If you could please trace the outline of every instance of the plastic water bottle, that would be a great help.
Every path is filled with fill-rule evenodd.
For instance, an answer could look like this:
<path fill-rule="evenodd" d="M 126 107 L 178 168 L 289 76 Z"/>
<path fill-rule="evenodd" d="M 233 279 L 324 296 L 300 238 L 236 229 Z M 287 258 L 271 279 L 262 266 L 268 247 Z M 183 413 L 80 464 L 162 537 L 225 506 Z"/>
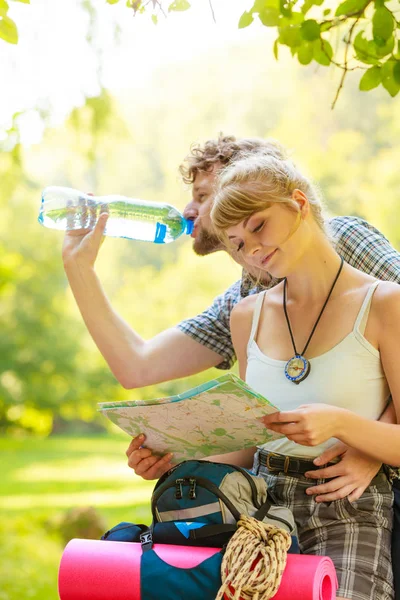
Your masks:
<path fill-rule="evenodd" d="M 100 196 L 92 196 L 72 188 L 51 186 L 44 189 L 42 193 L 42 201 L 38 221 L 46 227 L 62 230 L 92 229 L 95 225 L 100 214 L 105 212 L 109 214 L 105 234 L 109 236 L 159 243 L 168 243 L 174 241 L 183 234 L 191 234 L 193 229 L 193 221 L 187 221 L 178 210 L 169 204 L 150 202 L 116 195 Z"/>

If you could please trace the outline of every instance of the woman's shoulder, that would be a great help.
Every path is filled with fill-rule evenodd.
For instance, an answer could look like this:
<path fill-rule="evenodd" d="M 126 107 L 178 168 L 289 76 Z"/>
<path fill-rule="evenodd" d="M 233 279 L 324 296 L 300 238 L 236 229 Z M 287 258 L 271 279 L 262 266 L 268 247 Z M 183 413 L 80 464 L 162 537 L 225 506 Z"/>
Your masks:
<path fill-rule="evenodd" d="M 382 322 L 386 322 L 389 320 L 392 322 L 394 318 L 399 319 L 399 325 L 400 323 L 400 285 L 394 282 L 386 281 L 379 281 L 374 294 L 373 304 L 375 312 Z"/>
<path fill-rule="evenodd" d="M 263 292 L 252 294 L 242 299 L 236 304 L 232 310 L 231 317 L 236 318 L 236 319 L 244 316 L 248 314 L 253 313 L 258 300 Z"/>

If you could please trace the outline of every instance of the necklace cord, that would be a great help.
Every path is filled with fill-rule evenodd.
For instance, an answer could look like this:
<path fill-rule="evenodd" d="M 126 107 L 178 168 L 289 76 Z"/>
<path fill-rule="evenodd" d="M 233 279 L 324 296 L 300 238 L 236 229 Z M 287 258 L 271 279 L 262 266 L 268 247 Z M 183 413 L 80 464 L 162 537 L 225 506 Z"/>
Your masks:
<path fill-rule="evenodd" d="M 314 325 L 301 355 L 304 355 L 306 351 L 314 333 L 323 313 L 328 302 L 342 270 L 344 262 L 343 258 L 341 256 L 341 263 L 338 271 L 327 297 L 316 321 Z M 286 302 L 287 300 L 287 278 L 284 279 L 283 300 L 283 306 L 286 319 L 295 355 L 300 356 L 296 348 L 294 339 L 287 310 Z"/>

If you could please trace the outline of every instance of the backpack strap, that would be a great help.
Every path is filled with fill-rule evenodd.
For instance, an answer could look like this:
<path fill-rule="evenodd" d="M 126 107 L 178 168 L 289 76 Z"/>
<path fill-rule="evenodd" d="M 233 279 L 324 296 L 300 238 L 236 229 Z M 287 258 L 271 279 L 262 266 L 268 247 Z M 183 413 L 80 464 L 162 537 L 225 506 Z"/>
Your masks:
<path fill-rule="evenodd" d="M 196 540 L 203 539 L 208 537 L 225 533 L 234 533 L 237 529 L 237 524 L 216 524 L 214 525 L 207 525 L 202 527 L 198 529 L 191 530 L 189 534 L 189 539 Z"/>
<path fill-rule="evenodd" d="M 256 511 L 253 516 L 256 520 L 262 521 L 266 518 L 270 518 L 272 522 L 273 521 L 277 521 L 282 523 L 288 527 L 289 532 L 293 531 L 293 526 L 290 522 L 285 519 L 274 514 L 268 514 L 271 508 L 276 505 L 272 503 L 268 498 L 265 503 L 261 507 L 261 508 Z"/>

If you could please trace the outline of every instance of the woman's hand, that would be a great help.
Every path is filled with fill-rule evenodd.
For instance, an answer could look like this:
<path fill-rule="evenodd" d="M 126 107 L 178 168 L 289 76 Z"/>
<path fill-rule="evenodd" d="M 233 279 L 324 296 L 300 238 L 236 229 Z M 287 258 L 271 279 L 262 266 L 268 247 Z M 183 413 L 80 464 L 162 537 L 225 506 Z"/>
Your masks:
<path fill-rule="evenodd" d="M 327 441 L 333 437 L 340 437 L 340 430 L 344 420 L 349 413 L 347 410 L 324 404 L 315 404 L 311 405 L 302 405 L 297 410 L 278 412 L 261 418 L 267 428 L 284 435 L 290 440 L 305 446 L 315 446 Z"/>
<path fill-rule="evenodd" d="M 315 502 L 330 502 L 340 498 L 348 497 L 351 502 L 359 499 L 379 470 L 382 465 L 380 462 L 341 442 L 338 442 L 329 448 L 313 461 L 316 466 L 321 465 L 325 465 L 336 458 L 340 458 L 338 463 L 305 473 L 305 476 L 312 479 L 331 479 L 322 484 L 307 488 L 306 493 L 310 495 L 315 495 Z"/>
<path fill-rule="evenodd" d="M 140 434 L 140 435 L 132 439 L 126 452 L 129 467 L 133 469 L 136 474 L 146 480 L 158 479 L 173 466 L 170 461 L 173 455 L 170 453 L 162 457 L 155 456 L 150 449 L 141 447 L 145 439 L 145 434 Z"/>

